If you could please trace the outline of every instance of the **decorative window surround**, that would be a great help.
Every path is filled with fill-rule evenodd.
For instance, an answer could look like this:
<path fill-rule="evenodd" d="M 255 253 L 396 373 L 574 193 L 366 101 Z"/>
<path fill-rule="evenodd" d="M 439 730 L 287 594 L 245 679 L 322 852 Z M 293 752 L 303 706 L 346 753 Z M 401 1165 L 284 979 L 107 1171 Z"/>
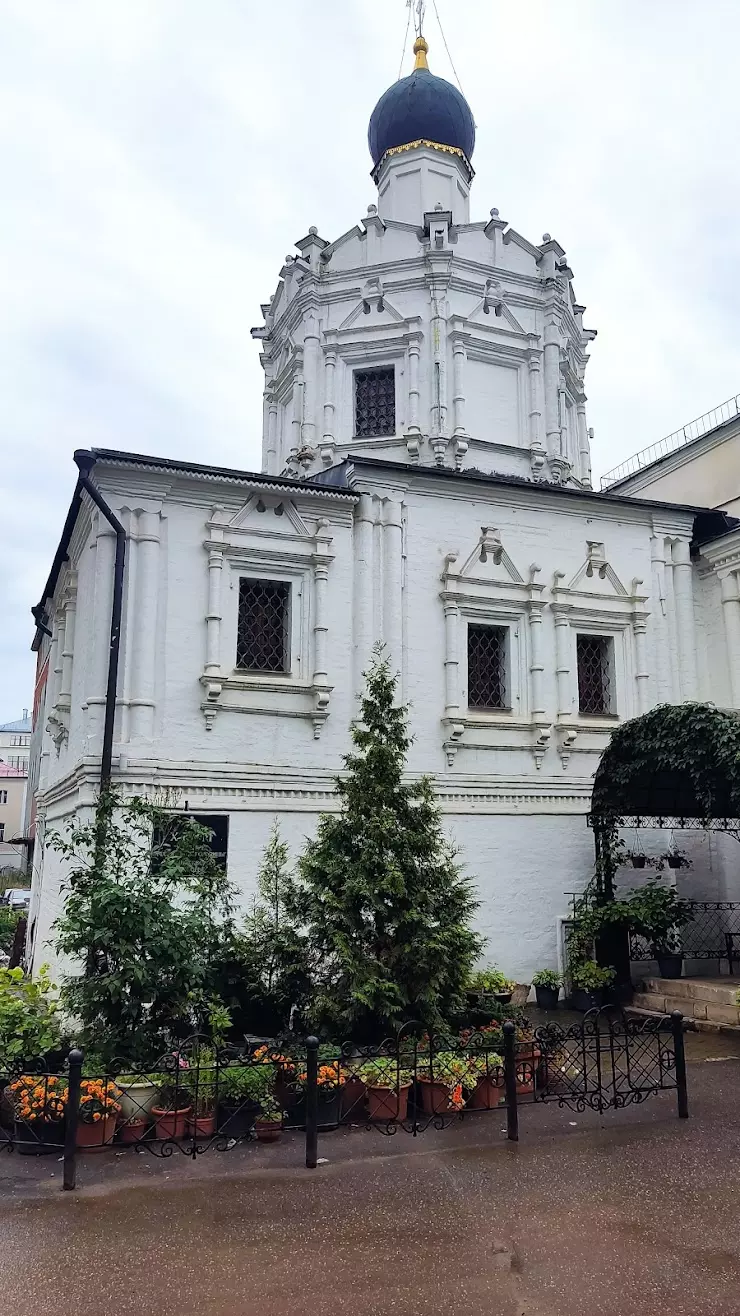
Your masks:
<path fill-rule="evenodd" d="M 458 571 L 458 553 L 446 554 L 440 595 L 445 617 L 445 708 L 442 720 L 444 731 L 443 746 L 449 767 L 453 767 L 458 748 L 529 750 L 539 769 L 552 729 L 544 708 L 541 632 L 542 587 L 535 579 L 541 568 L 532 563 L 526 583 L 504 548 L 499 531 L 483 525 L 477 545 Z M 507 672 L 510 708 L 481 710 L 467 707 L 466 680 L 461 674 L 459 654 L 467 654 L 467 623 L 471 621 L 509 628 L 509 668 Z"/>
<path fill-rule="evenodd" d="M 208 556 L 209 582 L 206 622 L 206 663 L 200 679 L 205 694 L 201 706 L 209 732 L 219 711 L 273 715 L 310 719 L 315 739 L 328 715 L 332 687 L 328 675 L 328 631 L 326 595 L 332 539 L 327 518 L 319 518 L 313 533 L 290 500 L 277 494 L 254 494 L 235 515 L 220 506 L 213 509 L 204 546 Z M 236 647 L 239 577 L 285 582 L 291 586 L 290 670 L 284 673 L 243 671 L 236 667 Z"/>
<path fill-rule="evenodd" d="M 555 624 L 557 699 L 556 736 L 560 758 L 565 769 L 577 740 L 579 752 L 601 753 L 606 746 L 606 734 L 624 718 L 646 710 L 648 705 L 646 646 L 645 642 L 647 614 L 644 608 L 647 596 L 639 592 L 643 581 L 634 578 L 628 591 L 607 560 L 603 542 L 587 541 L 587 558 L 566 586 L 564 572 L 554 571 L 551 606 Z M 613 698 L 614 713 L 595 716 L 581 714 L 578 710 L 576 635 L 580 633 L 606 636 L 613 640 L 614 681 Z"/>

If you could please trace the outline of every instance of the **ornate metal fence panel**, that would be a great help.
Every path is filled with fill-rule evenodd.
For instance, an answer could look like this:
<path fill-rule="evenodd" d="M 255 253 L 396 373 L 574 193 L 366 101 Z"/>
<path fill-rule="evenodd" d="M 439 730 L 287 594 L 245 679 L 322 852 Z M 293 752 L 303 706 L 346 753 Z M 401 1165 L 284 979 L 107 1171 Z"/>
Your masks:
<path fill-rule="evenodd" d="M 682 953 L 686 959 L 728 959 L 731 972 L 733 960 L 740 960 L 740 902 L 685 901 L 691 912 L 692 918 L 681 931 Z M 632 961 L 649 960 L 654 958 L 652 946 L 642 937 L 633 933 L 630 939 L 630 954 Z"/>
<path fill-rule="evenodd" d="M 680 1114 L 686 1103 L 686 1083 L 682 1020 L 680 1016 L 669 1019 L 633 1019 L 609 1006 L 585 1015 L 583 1022 L 565 1028 L 551 1022 L 536 1031 L 535 1044 L 539 1057 L 537 1079 L 532 1100 L 540 1102 L 552 1101 L 579 1111 L 590 1109 L 601 1112 L 643 1102 L 650 1096 L 665 1091 L 676 1091 Z"/>
<path fill-rule="evenodd" d="M 78 1153 L 113 1146 L 166 1159 L 178 1152 L 194 1159 L 211 1150 L 221 1153 L 255 1140 L 272 1142 L 286 1129 L 305 1131 L 306 1165 L 317 1165 L 319 1134 L 344 1125 L 357 1124 L 390 1137 L 402 1130 L 414 1135 L 491 1114 L 504 1115 L 509 1139 L 518 1138 L 518 1109 L 527 1102 L 535 1108 L 549 1102 L 580 1111 L 620 1109 L 664 1091 L 675 1091 L 681 1117 L 688 1114 L 682 1016 L 661 1020 L 634 1020 L 607 1006 L 569 1027 L 553 1022 L 532 1031 L 524 1018 L 450 1036 L 429 1036 L 413 1025 L 374 1047 L 320 1045 L 317 1038 L 297 1040 L 282 1050 L 264 1043 L 238 1049 L 215 1047 L 202 1036 L 192 1037 L 145 1068 L 112 1064 L 106 1073 L 91 1071 L 78 1050 L 55 1073 L 0 1065 L 0 1151 L 63 1155 L 65 1188 L 74 1188 Z"/>

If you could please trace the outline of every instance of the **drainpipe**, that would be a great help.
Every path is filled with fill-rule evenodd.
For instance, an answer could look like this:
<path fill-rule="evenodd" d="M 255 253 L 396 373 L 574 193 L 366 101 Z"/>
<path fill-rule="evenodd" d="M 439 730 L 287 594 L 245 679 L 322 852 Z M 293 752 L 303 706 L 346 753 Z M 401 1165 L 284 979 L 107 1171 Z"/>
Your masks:
<path fill-rule="evenodd" d="M 116 533 L 116 541 L 109 655 L 100 777 L 100 794 L 104 793 L 110 785 L 120 645 L 126 544 L 125 529 L 88 476 L 95 463 L 94 457 L 82 452 L 76 452 L 74 458 L 80 472 L 79 487 L 85 490 Z"/>

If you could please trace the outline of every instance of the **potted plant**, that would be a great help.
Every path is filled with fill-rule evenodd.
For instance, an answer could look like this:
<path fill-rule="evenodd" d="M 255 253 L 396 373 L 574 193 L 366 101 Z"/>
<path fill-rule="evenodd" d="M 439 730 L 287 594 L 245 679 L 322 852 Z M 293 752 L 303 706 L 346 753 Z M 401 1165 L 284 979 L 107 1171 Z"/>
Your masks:
<path fill-rule="evenodd" d="M 119 1100 L 121 1107 L 121 1131 L 126 1127 L 141 1123 L 148 1124 L 152 1109 L 158 1099 L 159 1093 L 156 1077 L 146 1073 L 124 1073 L 116 1076 L 115 1081 L 120 1093 Z"/>
<path fill-rule="evenodd" d="M 633 929 L 650 943 L 653 955 L 658 962 L 660 976 L 666 978 L 680 978 L 682 973 L 683 959 L 681 931 L 691 919 L 691 910 L 687 903 L 679 898 L 674 887 L 653 879 L 642 888 L 631 893 L 629 901 Z"/>
<path fill-rule="evenodd" d="M 660 859 L 668 864 L 671 869 L 687 869 L 691 867 L 691 860 L 684 854 L 674 849 L 670 849 L 659 857 Z"/>
<path fill-rule="evenodd" d="M 222 1070 L 219 1076 L 218 1131 L 234 1139 L 251 1137 L 256 1118 L 269 1096 L 274 1095 L 275 1073 L 273 1066 L 265 1062 L 231 1064 Z"/>
<path fill-rule="evenodd" d="M 261 1114 L 255 1118 L 255 1130 L 258 1141 L 271 1142 L 280 1140 L 282 1134 L 283 1118 L 282 1112 L 275 1097 L 268 1096 L 263 1100 Z"/>
<path fill-rule="evenodd" d="M 41 1154 L 64 1146 L 65 1120 L 68 1091 L 66 1079 L 53 1075 L 22 1075 L 8 1087 L 13 1106 L 14 1118 L 14 1147 L 22 1154 Z"/>
<path fill-rule="evenodd" d="M 479 1003 L 481 997 L 492 996 L 502 1004 L 509 1003 L 516 985 L 514 981 L 509 979 L 495 966 L 490 966 L 483 970 L 478 970 L 470 976 L 466 988 L 469 1004 L 474 1007 Z"/>
<path fill-rule="evenodd" d="M 412 1073 L 401 1066 L 397 1060 L 392 1057 L 379 1056 L 365 1061 L 360 1070 L 360 1077 L 367 1091 L 368 1119 L 381 1121 L 402 1120 L 407 1117 L 408 1097 L 412 1080 Z"/>
<path fill-rule="evenodd" d="M 189 1119 L 189 1131 L 194 1137 L 207 1138 L 213 1137 L 216 1131 L 217 1068 L 215 1051 L 211 1048 L 201 1046 L 193 1057 L 188 1080 L 193 1101 L 193 1106 Z"/>
<path fill-rule="evenodd" d="M 573 966 L 570 975 L 572 987 L 571 1004 L 573 1009 L 585 1012 L 591 1009 L 601 1007 L 605 988 L 609 986 L 616 976 L 614 968 L 602 968 L 593 960 L 585 960 Z"/>
<path fill-rule="evenodd" d="M 467 1106 L 472 1109 L 492 1109 L 501 1104 L 505 1087 L 502 1058 L 497 1052 L 487 1052 L 483 1055 L 471 1056 L 468 1061 L 469 1070 L 476 1079 L 475 1086 L 467 1101 Z"/>
<path fill-rule="evenodd" d="M 180 1138 L 186 1135 L 190 1115 L 192 1110 L 192 1096 L 189 1088 L 184 1086 L 178 1075 L 163 1074 L 156 1077 L 159 1094 L 151 1111 L 155 1129 L 155 1137 L 164 1141 Z"/>
<path fill-rule="evenodd" d="M 115 1134 L 117 1118 L 121 1112 L 120 1091 L 115 1083 L 108 1079 L 82 1078 L 80 1089 L 79 1114 L 76 1145 L 78 1149 L 100 1149 L 112 1143 Z"/>
<path fill-rule="evenodd" d="M 420 1090 L 422 1108 L 426 1113 L 435 1115 L 461 1109 L 465 1103 L 463 1086 L 466 1081 L 469 1087 L 475 1086 L 470 1077 L 469 1058 L 474 1067 L 474 1059 L 449 1051 L 440 1051 L 430 1056 L 425 1065 L 419 1063 L 416 1075 Z"/>
<path fill-rule="evenodd" d="M 533 975 L 532 984 L 535 988 L 537 1006 L 542 1009 L 553 1010 L 558 1007 L 560 988 L 562 984 L 562 975 L 553 969 L 542 969 Z"/>
<path fill-rule="evenodd" d="M 332 1128 L 338 1125 L 340 1118 L 342 1080 L 341 1067 L 338 1061 L 319 1064 L 317 1077 L 318 1095 L 318 1128 Z M 305 1093 L 307 1081 L 307 1070 L 300 1070 L 295 1077 L 295 1100 L 288 1110 L 289 1122 L 299 1128 L 305 1127 L 306 1113 Z"/>

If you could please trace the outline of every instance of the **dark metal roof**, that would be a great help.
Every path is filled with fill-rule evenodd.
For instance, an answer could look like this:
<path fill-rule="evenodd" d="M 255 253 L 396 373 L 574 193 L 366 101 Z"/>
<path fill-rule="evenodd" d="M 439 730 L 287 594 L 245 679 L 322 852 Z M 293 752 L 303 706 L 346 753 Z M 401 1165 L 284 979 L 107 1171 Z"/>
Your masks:
<path fill-rule="evenodd" d="M 350 454 L 343 462 L 311 477 L 313 483 L 330 484 L 334 487 L 346 487 L 348 466 L 377 470 L 386 469 L 424 478 L 440 478 L 444 480 L 525 489 L 535 494 L 543 491 L 568 499 L 582 499 L 602 504 L 616 504 L 626 507 L 636 507 L 653 510 L 668 509 L 705 516 L 717 516 L 715 510 L 686 504 L 660 502 L 580 487 L 575 488 L 546 481 L 535 481 L 516 475 L 483 472 L 475 469 L 458 470 L 445 467 L 416 465 L 379 458 Z"/>
<path fill-rule="evenodd" d="M 130 465 L 148 469 L 188 474 L 216 482 L 221 480 L 258 485 L 263 488 L 273 486 L 297 493 L 314 492 L 311 481 L 287 477 L 159 457 L 149 455 L 97 448 L 87 451 L 82 450 L 75 453 L 75 458 L 91 458 L 93 463 L 102 463 Z M 348 489 L 336 492 L 336 496 L 352 499 L 356 496 Z"/>

